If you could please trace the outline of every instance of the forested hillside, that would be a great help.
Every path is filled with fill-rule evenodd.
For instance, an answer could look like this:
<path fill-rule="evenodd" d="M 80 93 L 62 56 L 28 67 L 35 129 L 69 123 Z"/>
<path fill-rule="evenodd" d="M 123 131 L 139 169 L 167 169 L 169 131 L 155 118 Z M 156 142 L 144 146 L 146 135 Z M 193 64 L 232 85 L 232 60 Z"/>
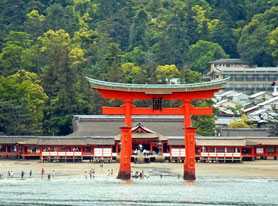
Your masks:
<path fill-rule="evenodd" d="M 110 100 L 103 100 L 101 96 L 91 91 L 85 77 L 90 77 L 108 81 L 136 83 L 166 83 L 170 78 L 179 77 L 185 83 L 200 82 L 203 74 L 207 73 L 209 69 L 209 61 L 221 58 L 240 58 L 261 66 L 273 66 L 278 64 L 278 0 L 141 0 L 0 0 L 0 130 L 10 135 L 18 134 L 47 135 L 65 135 L 71 132 L 71 119 L 73 114 L 100 114 L 100 105 L 119 105 L 120 101 Z M 136 102 L 143 105 L 147 102 Z M 211 102 L 207 102 L 202 105 L 206 106 Z"/>

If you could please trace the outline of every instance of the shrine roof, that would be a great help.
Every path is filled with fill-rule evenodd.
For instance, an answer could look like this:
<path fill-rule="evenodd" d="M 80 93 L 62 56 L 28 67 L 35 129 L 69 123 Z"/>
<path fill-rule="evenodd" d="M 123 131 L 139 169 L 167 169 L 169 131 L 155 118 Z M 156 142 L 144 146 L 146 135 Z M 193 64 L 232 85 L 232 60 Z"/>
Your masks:
<path fill-rule="evenodd" d="M 86 78 L 90 83 L 92 88 L 96 89 L 107 90 L 117 91 L 128 92 L 142 92 L 148 94 L 170 94 L 174 92 L 189 92 L 202 91 L 215 90 L 225 88 L 225 85 L 229 78 L 225 78 L 225 79 L 207 82 L 198 83 L 186 84 L 138 84 L 124 83 L 110 82 L 98 80 L 87 77 Z"/>

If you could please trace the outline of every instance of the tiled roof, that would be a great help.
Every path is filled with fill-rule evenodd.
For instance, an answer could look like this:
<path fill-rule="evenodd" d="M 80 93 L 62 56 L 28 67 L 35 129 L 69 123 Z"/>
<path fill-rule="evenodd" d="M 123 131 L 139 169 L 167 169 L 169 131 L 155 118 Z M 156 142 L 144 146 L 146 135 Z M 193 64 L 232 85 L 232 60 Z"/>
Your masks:
<path fill-rule="evenodd" d="M 248 62 L 246 61 L 244 61 L 240 59 L 221 59 L 217 60 L 209 62 L 209 63 L 213 64 L 211 63 L 216 64 L 248 64 Z"/>
<path fill-rule="evenodd" d="M 142 92 L 148 94 L 170 94 L 174 92 L 192 92 L 201 91 L 218 90 L 224 88 L 226 83 L 229 79 L 229 78 L 207 82 L 188 84 L 136 84 L 124 83 L 110 82 L 93 79 L 86 77 L 86 78 L 90 83 L 92 88 L 97 89 L 114 91 L 129 92 Z"/>

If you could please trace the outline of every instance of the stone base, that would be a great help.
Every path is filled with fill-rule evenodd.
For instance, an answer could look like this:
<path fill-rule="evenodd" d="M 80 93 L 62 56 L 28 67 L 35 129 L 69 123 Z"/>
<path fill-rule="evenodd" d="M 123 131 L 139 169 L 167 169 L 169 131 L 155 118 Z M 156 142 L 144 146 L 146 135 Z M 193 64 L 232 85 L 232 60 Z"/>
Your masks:
<path fill-rule="evenodd" d="M 161 155 L 157 155 L 155 158 L 155 162 L 165 162 L 165 157 Z"/>
<path fill-rule="evenodd" d="M 196 178 L 194 173 L 190 172 L 184 171 L 184 174 L 183 179 L 186 180 L 195 180 Z"/>
<path fill-rule="evenodd" d="M 119 171 L 118 174 L 117 179 L 128 180 L 131 178 L 131 173 L 129 172 L 123 171 Z"/>

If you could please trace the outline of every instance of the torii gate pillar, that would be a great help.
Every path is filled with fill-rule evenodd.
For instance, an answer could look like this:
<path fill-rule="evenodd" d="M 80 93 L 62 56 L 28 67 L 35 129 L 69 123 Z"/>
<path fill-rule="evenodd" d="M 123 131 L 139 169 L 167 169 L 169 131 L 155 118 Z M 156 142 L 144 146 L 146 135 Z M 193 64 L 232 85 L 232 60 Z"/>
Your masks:
<path fill-rule="evenodd" d="M 196 179 L 195 174 L 195 134 L 196 128 L 193 128 L 189 127 L 184 129 L 185 131 L 185 139 L 186 151 L 186 155 L 184 163 L 184 177 L 183 175 L 184 180 L 194 180 Z"/>
<path fill-rule="evenodd" d="M 131 138 L 132 134 L 131 127 L 129 127 L 125 126 L 120 128 L 122 133 L 121 140 L 121 149 L 120 164 L 120 168 L 118 174 L 117 179 L 120 179 L 127 180 L 131 178 L 131 156 L 132 140 Z"/>
<path fill-rule="evenodd" d="M 131 105 L 132 99 L 126 99 L 124 100 L 125 104 L 124 106 L 125 116 L 125 121 L 124 125 L 126 126 L 120 128 L 121 130 L 121 149 L 120 164 L 120 168 L 118 174 L 117 179 L 120 179 L 127 180 L 131 178 L 131 163 L 132 143 L 132 132 L 131 128 L 132 124 L 131 115 Z"/>

